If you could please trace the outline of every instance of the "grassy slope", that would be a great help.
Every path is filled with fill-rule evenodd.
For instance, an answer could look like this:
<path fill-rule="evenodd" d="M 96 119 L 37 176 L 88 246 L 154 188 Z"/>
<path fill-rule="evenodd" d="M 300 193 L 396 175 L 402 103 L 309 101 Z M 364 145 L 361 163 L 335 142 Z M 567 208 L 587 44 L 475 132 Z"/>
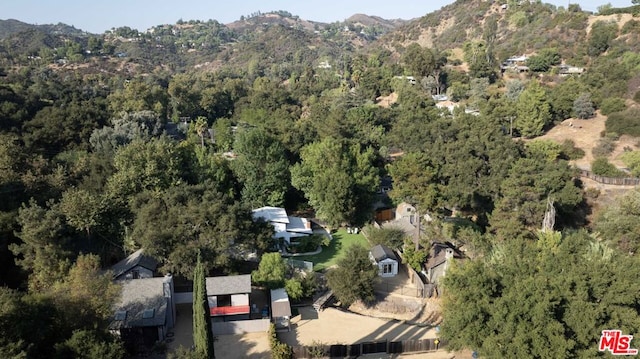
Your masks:
<path fill-rule="evenodd" d="M 362 234 L 348 234 L 345 229 L 341 229 L 332 234 L 333 239 L 328 247 L 323 247 L 322 252 L 316 255 L 295 257 L 296 260 L 302 260 L 314 262 L 314 271 L 320 271 L 336 264 L 337 260 L 343 256 L 346 249 L 352 245 L 357 244 L 363 245 L 365 248 L 369 248 L 369 244 Z"/>

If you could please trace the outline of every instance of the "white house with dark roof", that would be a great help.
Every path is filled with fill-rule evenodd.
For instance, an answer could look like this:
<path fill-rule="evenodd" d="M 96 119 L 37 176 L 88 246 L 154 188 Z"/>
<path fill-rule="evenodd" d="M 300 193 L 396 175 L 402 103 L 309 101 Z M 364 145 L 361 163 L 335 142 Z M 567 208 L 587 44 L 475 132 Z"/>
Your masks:
<path fill-rule="evenodd" d="M 378 275 L 381 277 L 394 277 L 398 272 L 398 260 L 394 252 L 389 248 L 383 245 L 376 245 L 370 250 L 369 254 L 369 258 L 373 264 L 378 267 Z"/>
<path fill-rule="evenodd" d="M 285 242 L 289 244 L 297 238 L 308 236 L 313 233 L 311 225 L 311 221 L 305 218 L 292 216 L 288 216 L 284 208 L 267 206 L 252 210 L 252 215 L 254 220 L 262 219 L 269 223 L 273 226 L 275 231 L 274 238 L 278 239 L 282 238 Z"/>
<path fill-rule="evenodd" d="M 121 338 L 126 348 L 133 352 L 137 352 L 144 348 L 152 347 L 157 342 L 164 340 L 170 329 L 174 327 L 176 315 L 174 297 L 173 279 L 170 274 L 164 277 L 146 278 L 131 280 L 121 280 L 116 282 L 122 286 L 121 295 L 115 307 L 113 319 L 109 326 L 110 331 Z"/>
<path fill-rule="evenodd" d="M 224 321 L 241 319 L 246 320 L 250 319 L 251 308 L 249 299 L 251 291 L 251 274 L 242 275 L 211 277 L 206 277 L 206 288 L 211 317 L 218 317 Z"/>
<path fill-rule="evenodd" d="M 154 276 L 158 263 L 153 257 L 144 254 L 144 250 L 141 248 L 111 267 L 113 274 L 113 279 L 116 280 L 128 279 L 151 278 Z"/>

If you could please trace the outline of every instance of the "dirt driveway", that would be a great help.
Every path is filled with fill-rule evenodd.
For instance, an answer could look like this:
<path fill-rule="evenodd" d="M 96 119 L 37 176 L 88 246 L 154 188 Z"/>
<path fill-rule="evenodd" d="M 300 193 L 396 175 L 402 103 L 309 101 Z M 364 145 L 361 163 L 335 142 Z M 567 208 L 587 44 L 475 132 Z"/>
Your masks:
<path fill-rule="evenodd" d="M 396 320 L 388 320 L 370 317 L 342 311 L 335 308 L 329 308 L 317 313 L 311 306 L 299 308 L 300 315 L 295 317 L 292 321 L 292 331 L 287 333 L 279 333 L 279 338 L 291 346 L 310 345 L 316 342 L 328 344 L 351 344 L 386 339 L 391 341 L 436 338 L 435 329 L 429 326 L 423 326 L 408 325 Z"/>

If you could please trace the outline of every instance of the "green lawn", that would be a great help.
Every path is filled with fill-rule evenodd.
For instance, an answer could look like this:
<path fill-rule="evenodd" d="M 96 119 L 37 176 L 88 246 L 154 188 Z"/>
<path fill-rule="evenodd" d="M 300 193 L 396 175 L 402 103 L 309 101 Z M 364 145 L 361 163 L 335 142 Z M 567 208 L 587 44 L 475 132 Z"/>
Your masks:
<path fill-rule="evenodd" d="M 323 247 L 322 252 L 316 255 L 294 257 L 297 260 L 302 260 L 314 262 L 314 271 L 320 271 L 335 264 L 339 258 L 343 255 L 346 249 L 352 245 L 359 244 L 368 249 L 369 245 L 363 234 L 348 234 L 345 229 L 341 229 L 336 232 L 332 233 L 333 239 L 328 247 Z"/>

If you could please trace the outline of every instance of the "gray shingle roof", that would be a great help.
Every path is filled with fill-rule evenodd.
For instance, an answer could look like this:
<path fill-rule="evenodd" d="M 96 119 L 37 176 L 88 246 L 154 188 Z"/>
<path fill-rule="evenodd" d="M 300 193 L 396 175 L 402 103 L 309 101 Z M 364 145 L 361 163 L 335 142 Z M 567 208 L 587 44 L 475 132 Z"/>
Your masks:
<path fill-rule="evenodd" d="M 227 276 L 211 277 L 206 277 L 206 288 L 208 296 L 217 295 L 222 295 L 246 293 L 251 293 L 251 275 L 248 274 L 244 275 Z"/>
<path fill-rule="evenodd" d="M 371 249 L 371 253 L 377 263 L 385 259 L 391 259 L 397 261 L 397 258 L 391 249 L 385 246 L 381 245 L 376 245 Z"/>
<path fill-rule="evenodd" d="M 113 272 L 113 278 L 117 278 L 128 271 L 137 266 L 140 266 L 148 269 L 152 271 L 156 270 L 158 263 L 153 257 L 144 254 L 144 250 L 141 248 L 130 255 L 124 259 L 112 266 L 111 269 Z"/>
<path fill-rule="evenodd" d="M 167 300 L 164 296 L 163 291 L 163 283 L 166 278 L 146 278 L 140 279 L 119 281 L 122 287 L 122 291 L 120 299 L 116 307 L 114 319 L 109 327 L 113 329 L 139 327 L 159 326 L 164 325 L 166 320 Z M 153 314 L 149 318 L 143 317 L 147 310 L 147 317 L 153 310 Z"/>

